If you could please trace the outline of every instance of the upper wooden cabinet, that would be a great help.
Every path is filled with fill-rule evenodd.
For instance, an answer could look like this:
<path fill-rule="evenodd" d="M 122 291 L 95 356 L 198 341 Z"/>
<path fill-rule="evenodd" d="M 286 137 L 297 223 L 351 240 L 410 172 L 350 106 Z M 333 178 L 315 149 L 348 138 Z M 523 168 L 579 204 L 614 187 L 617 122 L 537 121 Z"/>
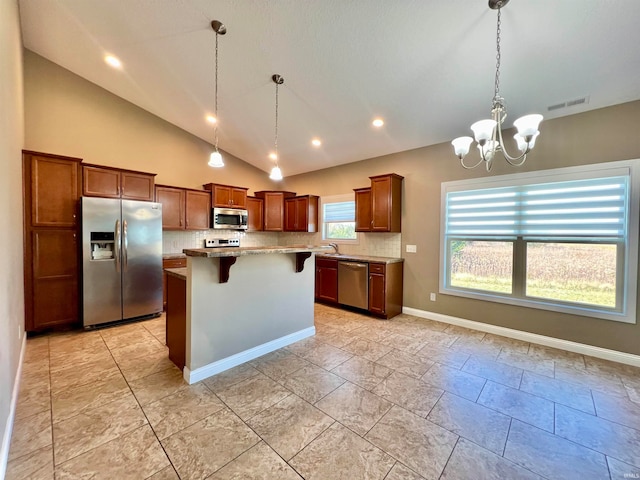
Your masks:
<path fill-rule="evenodd" d="M 261 231 L 264 229 L 263 212 L 264 201 L 260 198 L 249 196 L 247 196 L 247 206 L 248 214 L 247 231 Z"/>
<path fill-rule="evenodd" d="M 32 332 L 55 326 L 68 326 L 79 322 L 79 201 L 81 188 L 80 179 L 80 159 L 23 151 L 24 233 L 25 252 L 24 257 L 25 331 Z"/>
<path fill-rule="evenodd" d="M 155 187 L 155 196 L 156 202 L 161 203 L 163 211 L 162 215 L 163 221 L 163 230 L 204 230 L 208 229 L 210 224 L 211 196 L 208 191 L 193 190 L 167 186 L 159 185 Z"/>
<path fill-rule="evenodd" d="M 284 231 L 285 209 L 285 199 L 293 197 L 297 194 L 293 192 L 279 191 L 260 191 L 255 193 L 256 197 L 263 199 L 264 203 L 263 213 L 264 217 L 264 231 Z"/>
<path fill-rule="evenodd" d="M 79 173 L 79 159 L 68 159 L 64 157 L 56 157 L 39 154 L 24 153 L 24 174 L 29 188 L 25 190 L 26 199 L 29 203 L 30 225 L 34 227 L 74 227 L 78 225 Z"/>
<path fill-rule="evenodd" d="M 306 232 L 313 233 L 318 232 L 318 203 L 319 197 L 312 195 L 293 197 L 285 199 L 285 220 L 284 231 Z"/>
<path fill-rule="evenodd" d="M 385 174 L 371 177 L 371 188 L 355 189 L 356 197 L 356 231 L 382 232 L 401 232 L 401 211 L 402 183 L 403 177 L 396 174 Z"/>
<path fill-rule="evenodd" d="M 83 165 L 83 195 L 110 198 L 117 198 L 146 201 L 153 201 L 154 197 L 154 180 L 155 174 L 144 173 L 99 166 L 87 165 Z"/>
<path fill-rule="evenodd" d="M 355 195 L 355 219 L 356 217 L 355 231 L 360 232 L 367 232 L 371 231 L 371 187 L 354 189 Z"/>
<path fill-rule="evenodd" d="M 214 207 L 224 207 L 241 208 L 245 209 L 247 206 L 247 188 L 225 185 L 209 183 L 202 186 L 204 189 L 212 192 L 212 202 Z"/>

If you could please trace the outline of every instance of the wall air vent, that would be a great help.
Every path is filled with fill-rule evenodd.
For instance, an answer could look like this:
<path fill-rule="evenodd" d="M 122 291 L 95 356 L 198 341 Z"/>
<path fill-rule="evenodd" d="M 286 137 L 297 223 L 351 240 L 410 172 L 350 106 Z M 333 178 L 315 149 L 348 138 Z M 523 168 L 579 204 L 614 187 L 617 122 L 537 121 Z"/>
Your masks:
<path fill-rule="evenodd" d="M 547 111 L 552 111 L 562 109 L 568 107 L 586 104 L 589 103 L 589 96 L 579 98 L 575 99 L 552 105 L 547 107 Z"/>
<path fill-rule="evenodd" d="M 564 102 L 562 103 L 561 103 L 553 105 L 547 107 L 548 111 L 551 111 L 561 109 L 566 107 L 566 103 Z"/>

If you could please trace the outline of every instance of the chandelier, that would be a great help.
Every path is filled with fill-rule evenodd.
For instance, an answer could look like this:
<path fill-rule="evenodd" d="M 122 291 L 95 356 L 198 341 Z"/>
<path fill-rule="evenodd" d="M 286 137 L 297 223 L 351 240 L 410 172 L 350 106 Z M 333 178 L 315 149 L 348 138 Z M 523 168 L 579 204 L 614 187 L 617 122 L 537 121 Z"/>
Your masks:
<path fill-rule="evenodd" d="M 496 55 L 496 65 L 494 97 L 492 103 L 491 118 L 478 121 L 471 125 L 480 155 L 480 159 L 473 165 L 466 164 L 464 159 L 469 151 L 474 138 L 467 136 L 455 138 L 452 143 L 455 153 L 460 160 L 463 167 L 467 169 L 472 169 L 484 162 L 487 172 L 491 170 L 493 160 L 496 152 L 501 151 L 506 161 L 513 166 L 520 166 L 525 163 L 527 153 L 533 149 L 537 138 L 539 134 L 538 127 L 543 118 L 542 115 L 536 114 L 527 115 L 519 118 L 513 123 L 518 132 L 514 136 L 520 155 L 512 156 L 507 153 L 503 140 L 502 125 L 507 116 L 504 98 L 500 97 L 499 82 L 501 59 L 500 41 L 501 13 L 501 8 L 507 4 L 509 0 L 489 0 L 489 8 L 497 10 Z"/>
<path fill-rule="evenodd" d="M 211 153 L 208 165 L 215 168 L 223 167 L 224 163 L 221 155 L 218 149 L 218 36 L 226 34 L 227 30 L 225 26 L 221 22 L 214 20 L 211 25 L 216 34 L 215 51 L 215 93 L 214 116 L 212 120 L 214 123 L 215 144 L 214 145 L 215 151 Z"/>
<path fill-rule="evenodd" d="M 284 83 L 284 78 L 277 74 L 272 75 L 272 80 L 275 84 L 276 87 L 275 92 L 275 128 L 274 151 L 270 156 L 271 159 L 275 160 L 275 165 L 272 169 L 269 177 L 270 179 L 278 181 L 283 179 L 282 173 L 278 163 L 278 87 Z"/>

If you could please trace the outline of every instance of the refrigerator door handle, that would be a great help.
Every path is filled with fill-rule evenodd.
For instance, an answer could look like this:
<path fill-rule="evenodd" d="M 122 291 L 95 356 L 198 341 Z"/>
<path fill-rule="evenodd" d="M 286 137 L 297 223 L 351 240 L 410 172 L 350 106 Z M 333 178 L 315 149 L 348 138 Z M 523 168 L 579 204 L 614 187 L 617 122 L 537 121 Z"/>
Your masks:
<path fill-rule="evenodd" d="M 116 220 L 115 225 L 115 263 L 116 271 L 119 272 L 121 271 L 121 241 L 120 220 Z"/>
<path fill-rule="evenodd" d="M 127 221 L 123 219 L 123 271 L 127 271 L 128 257 L 128 236 Z"/>

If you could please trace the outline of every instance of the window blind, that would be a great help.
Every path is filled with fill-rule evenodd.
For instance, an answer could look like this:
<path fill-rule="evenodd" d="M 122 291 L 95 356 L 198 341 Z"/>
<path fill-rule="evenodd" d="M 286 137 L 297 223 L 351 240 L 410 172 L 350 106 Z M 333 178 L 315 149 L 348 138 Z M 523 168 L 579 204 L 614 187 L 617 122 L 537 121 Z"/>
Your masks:
<path fill-rule="evenodd" d="M 509 237 L 522 236 L 532 238 L 559 237 L 568 238 L 593 237 L 615 239 L 624 239 L 627 227 L 629 180 L 628 176 L 607 177 L 578 180 L 448 192 L 446 196 L 446 236 Z"/>
<path fill-rule="evenodd" d="M 336 202 L 324 204 L 324 223 L 339 222 L 351 222 L 355 221 L 355 201 L 347 201 L 345 202 Z"/>

